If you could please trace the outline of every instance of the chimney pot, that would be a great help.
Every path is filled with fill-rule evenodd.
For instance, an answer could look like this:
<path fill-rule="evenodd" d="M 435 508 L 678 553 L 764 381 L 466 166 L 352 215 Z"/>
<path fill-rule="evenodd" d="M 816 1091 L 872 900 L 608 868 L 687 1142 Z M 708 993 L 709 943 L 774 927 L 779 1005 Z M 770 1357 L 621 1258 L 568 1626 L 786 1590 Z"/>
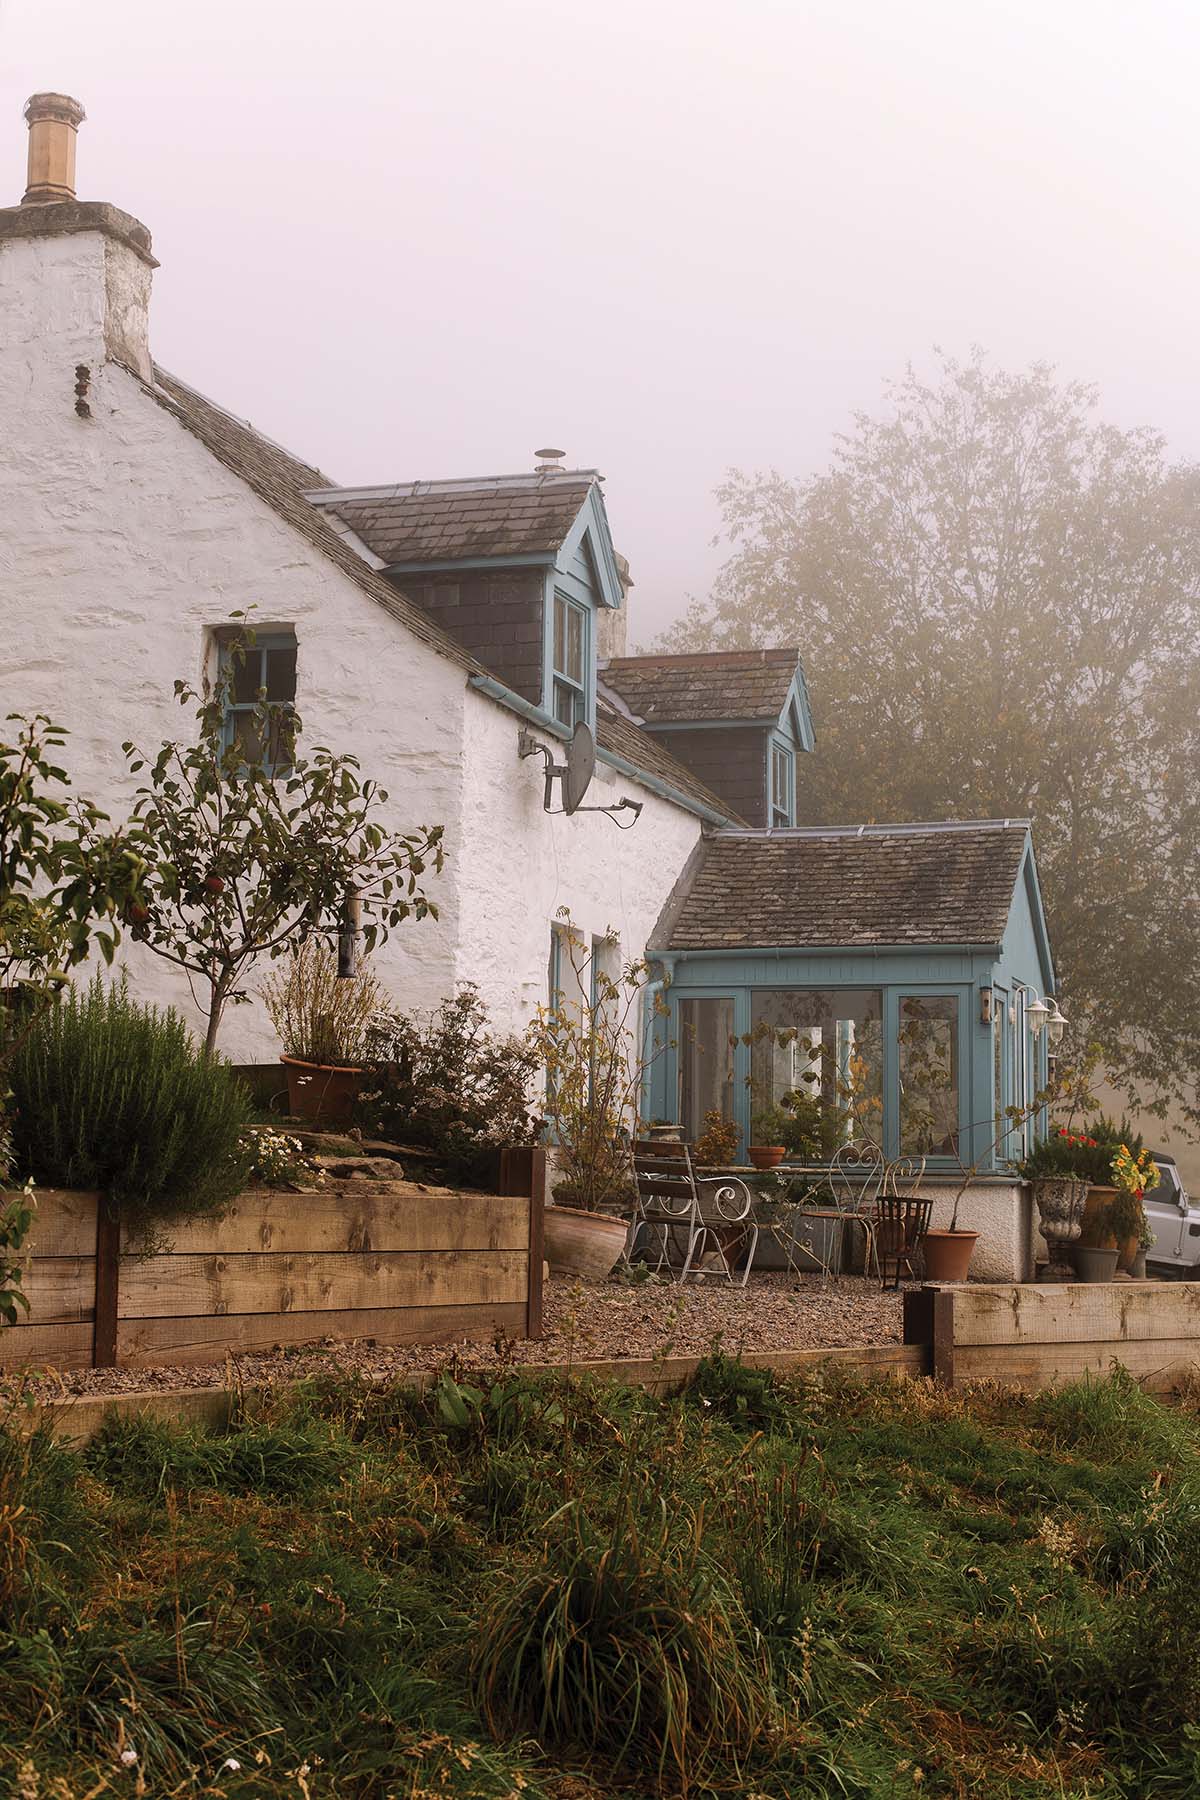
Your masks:
<path fill-rule="evenodd" d="M 31 96 L 23 110 L 29 127 L 27 188 L 21 203 L 27 205 L 69 202 L 75 200 L 75 166 L 77 129 L 86 116 L 81 103 L 69 96 L 48 91 Z"/>

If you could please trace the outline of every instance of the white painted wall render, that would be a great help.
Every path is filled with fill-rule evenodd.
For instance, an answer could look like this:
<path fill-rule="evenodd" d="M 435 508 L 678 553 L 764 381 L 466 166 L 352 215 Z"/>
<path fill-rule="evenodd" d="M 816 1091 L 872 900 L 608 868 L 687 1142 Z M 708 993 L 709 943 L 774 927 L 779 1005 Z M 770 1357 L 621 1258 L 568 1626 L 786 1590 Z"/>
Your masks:
<path fill-rule="evenodd" d="M 191 724 L 172 698 L 172 681 L 201 675 L 208 632 L 248 605 L 260 623 L 293 624 L 298 638 L 298 703 L 308 740 L 352 752 L 389 791 L 388 819 L 398 827 L 443 823 L 448 869 L 430 885 L 442 918 L 401 928 L 376 961 L 391 994 L 406 1009 L 430 1009 L 464 979 L 477 982 L 499 1025 L 519 1030 L 545 993 L 550 921 L 564 904 L 587 935 L 617 930 L 625 955 L 637 955 L 700 829 L 696 818 L 601 767 L 591 798 L 602 804 L 627 794 L 644 802 L 643 816 L 629 833 L 594 813 L 554 819 L 542 813 L 541 758 L 517 759 L 518 718 L 466 685 L 463 669 L 417 641 L 218 462 L 106 352 L 136 343 L 149 270 L 131 252 L 98 233 L 0 241 L 0 576 L 4 607 L 0 713 L 45 711 L 71 729 L 66 758 L 77 788 L 120 818 L 133 794 L 119 746 L 129 736 L 152 747 Z M 199 1023 L 182 977 L 136 945 L 125 955 L 140 998 L 174 1004 Z M 270 1060 L 279 1048 L 259 1003 L 230 1012 L 221 1047 L 236 1060 Z M 74 412 L 74 368 L 80 361 L 92 368 L 89 420 Z"/>

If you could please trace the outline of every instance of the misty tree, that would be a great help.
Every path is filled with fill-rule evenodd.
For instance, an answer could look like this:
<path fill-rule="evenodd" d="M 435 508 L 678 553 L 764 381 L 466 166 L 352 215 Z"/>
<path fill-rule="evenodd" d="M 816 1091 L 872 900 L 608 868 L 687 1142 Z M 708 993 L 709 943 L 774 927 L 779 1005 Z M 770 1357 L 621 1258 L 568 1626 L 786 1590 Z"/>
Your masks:
<path fill-rule="evenodd" d="M 1079 1036 L 1095 1043 L 1130 1102 L 1200 1119 L 1200 469 L 1168 462 L 1163 439 L 1152 430 L 1119 430 L 1099 420 L 1092 389 L 1058 382 L 1047 366 L 1006 374 L 977 354 L 964 363 L 944 357 L 932 383 L 912 371 L 890 388 L 882 416 L 857 415 L 827 471 L 807 480 L 735 472 L 718 492 L 734 551 L 707 603 L 698 603 L 668 641 L 673 649 L 795 642 L 803 653 L 812 686 L 818 747 L 797 773 L 802 822 L 1031 815 L 1059 973 L 1059 993 Z"/>

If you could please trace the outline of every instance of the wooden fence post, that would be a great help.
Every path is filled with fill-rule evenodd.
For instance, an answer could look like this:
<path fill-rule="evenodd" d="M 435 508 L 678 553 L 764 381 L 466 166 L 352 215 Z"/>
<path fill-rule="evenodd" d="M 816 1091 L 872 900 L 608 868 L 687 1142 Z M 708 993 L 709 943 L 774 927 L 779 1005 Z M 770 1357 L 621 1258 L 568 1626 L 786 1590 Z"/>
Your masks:
<path fill-rule="evenodd" d="M 929 1373 L 952 1386 L 954 1377 L 954 1290 L 925 1285 L 918 1290 L 906 1290 L 903 1295 L 903 1343 L 923 1345 L 927 1349 Z"/>
<path fill-rule="evenodd" d="M 542 1146 L 512 1146 L 501 1149 L 499 1191 L 503 1194 L 528 1196 L 530 1200 L 526 1329 L 526 1338 L 540 1340 L 543 1335 L 543 1293 L 544 1219 L 547 1185 L 547 1156 Z"/>
<path fill-rule="evenodd" d="M 119 1214 L 103 1192 L 97 1198 L 94 1320 L 92 1366 L 99 1368 L 116 1366 L 116 1358 L 119 1291 L 120 1238 L 121 1234 Z"/>

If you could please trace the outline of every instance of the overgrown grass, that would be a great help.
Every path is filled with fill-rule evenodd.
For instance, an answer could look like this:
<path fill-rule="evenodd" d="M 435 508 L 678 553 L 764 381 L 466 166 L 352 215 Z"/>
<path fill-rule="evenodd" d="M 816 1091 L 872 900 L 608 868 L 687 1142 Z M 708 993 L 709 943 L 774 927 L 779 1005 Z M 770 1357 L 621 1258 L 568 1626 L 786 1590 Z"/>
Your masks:
<path fill-rule="evenodd" d="M 227 1431 L 176 1430 L 154 1421 L 114 1423 L 81 1452 L 11 1419 L 0 1427 L 0 1796 L 53 1800 L 128 1794 L 439 1800 L 647 1800 L 652 1794 L 826 1800 L 833 1796 L 994 1796 L 999 1800 L 1184 1800 L 1200 1791 L 1200 1418 L 1190 1406 L 1162 1409 L 1123 1377 L 1035 1398 L 806 1376 L 788 1383 L 713 1357 L 685 1395 L 659 1400 L 620 1387 L 505 1374 L 483 1388 L 446 1378 L 432 1394 L 327 1379 L 244 1409 Z"/>

